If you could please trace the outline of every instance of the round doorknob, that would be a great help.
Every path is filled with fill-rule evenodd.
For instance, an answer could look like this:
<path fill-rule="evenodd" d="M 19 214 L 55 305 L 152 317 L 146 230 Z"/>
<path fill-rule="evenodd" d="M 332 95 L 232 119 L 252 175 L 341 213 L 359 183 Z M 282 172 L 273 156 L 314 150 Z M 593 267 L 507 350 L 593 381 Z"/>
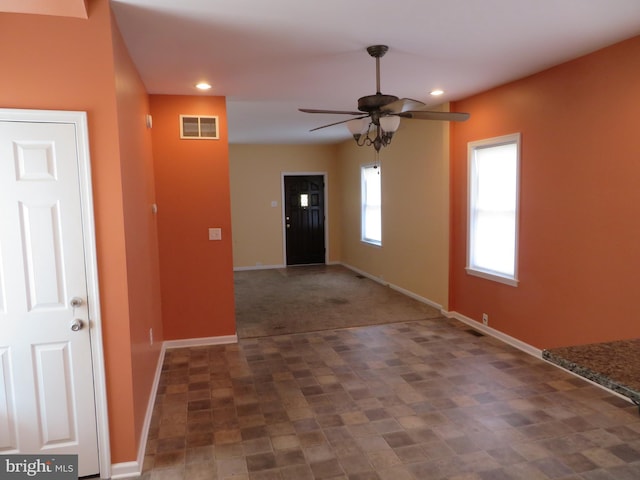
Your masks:
<path fill-rule="evenodd" d="M 74 320 L 71 324 L 71 330 L 75 332 L 76 331 L 78 331 L 82 329 L 84 325 L 83 321 L 80 319 L 74 319 Z"/>

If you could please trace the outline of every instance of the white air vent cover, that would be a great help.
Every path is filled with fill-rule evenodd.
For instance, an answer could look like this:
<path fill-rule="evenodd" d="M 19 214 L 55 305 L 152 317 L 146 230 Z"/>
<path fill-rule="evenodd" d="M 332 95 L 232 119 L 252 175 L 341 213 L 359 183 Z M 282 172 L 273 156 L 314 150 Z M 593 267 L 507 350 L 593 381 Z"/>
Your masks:
<path fill-rule="evenodd" d="M 219 139 L 218 124 L 218 116 L 207 116 L 185 115 L 180 115 L 180 139 Z"/>

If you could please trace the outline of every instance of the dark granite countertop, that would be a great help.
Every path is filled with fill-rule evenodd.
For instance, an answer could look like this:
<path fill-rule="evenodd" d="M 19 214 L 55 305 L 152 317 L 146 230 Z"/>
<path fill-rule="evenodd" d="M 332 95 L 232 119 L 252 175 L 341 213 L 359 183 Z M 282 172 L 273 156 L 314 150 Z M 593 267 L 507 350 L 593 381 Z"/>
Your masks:
<path fill-rule="evenodd" d="M 542 356 L 547 360 L 631 399 L 635 403 L 640 405 L 640 339 L 618 341 L 556 348 L 544 350 Z"/>

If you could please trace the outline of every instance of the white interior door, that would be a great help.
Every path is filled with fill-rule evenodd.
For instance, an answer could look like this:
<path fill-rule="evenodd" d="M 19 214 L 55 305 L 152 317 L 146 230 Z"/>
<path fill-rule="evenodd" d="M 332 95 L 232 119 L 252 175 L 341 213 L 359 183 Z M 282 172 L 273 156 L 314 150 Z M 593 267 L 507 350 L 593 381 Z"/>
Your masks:
<path fill-rule="evenodd" d="M 76 127 L 71 123 L 42 123 L 19 121 L 0 121 L 0 454 L 79 454 L 79 476 L 99 473 L 98 439 L 90 331 L 93 327 L 90 315 L 83 237 L 82 207 L 79 179 L 78 142 Z"/>

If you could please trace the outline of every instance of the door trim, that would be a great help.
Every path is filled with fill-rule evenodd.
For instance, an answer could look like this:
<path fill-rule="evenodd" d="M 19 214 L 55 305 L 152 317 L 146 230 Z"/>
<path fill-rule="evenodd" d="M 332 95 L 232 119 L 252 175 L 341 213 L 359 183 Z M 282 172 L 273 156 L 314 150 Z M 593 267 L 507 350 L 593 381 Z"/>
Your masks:
<path fill-rule="evenodd" d="M 95 404 L 98 448 L 99 467 L 101 478 L 109 478 L 111 474 L 111 465 L 106 387 L 106 383 L 98 277 L 94 214 L 87 116 L 86 112 L 75 111 L 7 109 L 0 109 L 0 121 L 17 122 L 62 123 L 74 125 L 76 133 L 80 195 L 81 202 L 84 254 L 86 273 L 89 317 L 91 324 L 90 333 Z"/>
<path fill-rule="evenodd" d="M 328 176 L 327 172 L 281 172 L 281 218 L 282 234 L 283 262 L 285 269 L 287 266 L 286 239 L 286 223 L 285 219 L 286 215 L 285 206 L 286 199 L 285 184 L 285 177 L 290 176 L 322 176 L 324 185 L 324 226 L 325 260 L 325 264 L 327 264 L 329 256 L 329 215 Z"/>

